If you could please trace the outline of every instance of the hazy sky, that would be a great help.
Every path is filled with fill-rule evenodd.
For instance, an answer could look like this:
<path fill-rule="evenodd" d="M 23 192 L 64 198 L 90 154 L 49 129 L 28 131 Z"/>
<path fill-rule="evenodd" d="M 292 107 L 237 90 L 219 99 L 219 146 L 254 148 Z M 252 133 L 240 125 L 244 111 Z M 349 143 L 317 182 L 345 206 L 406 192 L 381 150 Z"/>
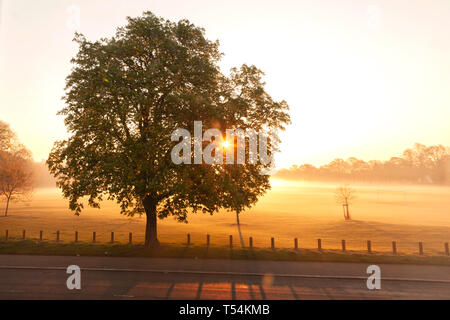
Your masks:
<path fill-rule="evenodd" d="M 0 36 L 0 120 L 10 123 L 24 144 L 31 149 L 36 160 L 46 159 L 54 141 L 66 137 L 63 118 L 55 115 L 61 108 L 65 78 L 70 71 L 70 59 L 78 50 L 72 41 L 75 28 L 92 40 L 112 35 L 117 27 L 126 23 L 125 16 L 136 16 L 148 10 L 171 20 L 185 18 L 206 29 L 207 36 L 212 40 L 219 39 L 225 56 L 221 65 L 224 71 L 243 63 L 254 64 L 265 72 L 268 92 L 278 99 L 284 99 L 290 104 L 293 123 L 283 135 L 282 153 L 278 157 L 277 165 L 282 167 L 303 163 L 322 164 L 338 157 L 356 156 L 365 159 L 384 159 L 397 154 L 415 142 L 450 145 L 450 0 L 421 1 L 407 0 L 366 1 L 362 0 L 254 1 L 233 0 L 221 1 L 204 0 L 190 1 L 87 0 L 83 1 L 49 0 L 1 0 Z"/>

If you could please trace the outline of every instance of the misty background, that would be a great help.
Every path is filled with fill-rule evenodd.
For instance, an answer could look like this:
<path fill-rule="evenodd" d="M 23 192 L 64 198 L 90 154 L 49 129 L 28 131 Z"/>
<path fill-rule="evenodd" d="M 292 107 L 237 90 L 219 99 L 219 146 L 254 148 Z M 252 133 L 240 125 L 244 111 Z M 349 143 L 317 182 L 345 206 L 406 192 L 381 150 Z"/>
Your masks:
<path fill-rule="evenodd" d="M 346 159 L 336 159 L 327 164 L 320 166 L 315 166 L 311 164 L 304 164 L 294 165 L 288 169 L 279 169 L 273 177 L 288 180 L 343 182 L 392 183 L 434 185 L 450 185 L 450 148 L 442 145 L 430 146 L 426 146 L 417 142 L 413 148 L 407 149 L 399 156 L 395 156 L 386 161 L 373 159 L 375 160 L 366 161 L 353 157 Z M 35 188 L 52 188 L 56 187 L 56 181 L 50 174 L 45 162 L 33 162 L 31 165 L 34 175 Z"/>

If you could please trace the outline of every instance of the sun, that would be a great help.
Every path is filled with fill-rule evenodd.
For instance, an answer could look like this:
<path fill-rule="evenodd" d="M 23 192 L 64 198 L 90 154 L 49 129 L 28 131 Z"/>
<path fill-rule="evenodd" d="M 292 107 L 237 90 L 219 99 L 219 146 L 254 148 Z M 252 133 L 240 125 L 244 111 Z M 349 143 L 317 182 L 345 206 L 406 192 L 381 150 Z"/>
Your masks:
<path fill-rule="evenodd" d="M 226 149 L 230 147 L 230 143 L 226 140 L 222 142 L 222 146 L 225 150 Z"/>

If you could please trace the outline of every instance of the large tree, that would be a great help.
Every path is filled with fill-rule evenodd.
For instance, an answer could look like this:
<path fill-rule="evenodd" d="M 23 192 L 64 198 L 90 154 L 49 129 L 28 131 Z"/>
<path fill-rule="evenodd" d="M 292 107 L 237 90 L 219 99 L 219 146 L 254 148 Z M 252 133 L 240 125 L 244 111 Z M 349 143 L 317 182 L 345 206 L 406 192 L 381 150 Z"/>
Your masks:
<path fill-rule="evenodd" d="M 181 221 L 186 221 L 188 210 L 212 213 L 223 207 L 227 207 L 225 200 L 233 196 L 226 184 L 227 164 L 175 164 L 170 157 L 175 143 L 171 141 L 171 133 L 180 127 L 193 133 L 195 121 L 202 121 L 204 128 L 230 129 L 240 127 L 271 131 L 282 128 L 289 120 L 287 113 L 288 105 L 284 102 L 276 102 L 265 92 L 260 70 L 252 66 L 243 66 L 239 69 L 234 69 L 229 77 L 223 76 L 217 64 L 221 56 L 217 43 L 204 38 L 204 30 L 183 19 L 176 23 L 168 21 L 147 12 L 141 17 L 128 19 L 128 24 L 118 30 L 114 37 L 93 42 L 78 34 L 75 39 L 80 48 L 76 57 L 72 60 L 74 67 L 67 79 L 65 101 L 66 105 L 60 113 L 65 116 L 65 123 L 70 133 L 68 140 L 56 142 L 47 162 L 64 194 L 70 201 L 70 207 L 78 215 L 83 208 L 83 198 L 87 196 L 89 205 L 98 208 L 104 196 L 117 201 L 121 206 L 122 213 L 130 215 L 146 213 L 147 219 L 145 242 L 148 247 L 157 245 L 157 219 L 172 215 Z M 242 165 L 239 169 L 255 177 L 261 165 Z M 254 190 L 258 195 L 269 187 L 266 176 Z"/>

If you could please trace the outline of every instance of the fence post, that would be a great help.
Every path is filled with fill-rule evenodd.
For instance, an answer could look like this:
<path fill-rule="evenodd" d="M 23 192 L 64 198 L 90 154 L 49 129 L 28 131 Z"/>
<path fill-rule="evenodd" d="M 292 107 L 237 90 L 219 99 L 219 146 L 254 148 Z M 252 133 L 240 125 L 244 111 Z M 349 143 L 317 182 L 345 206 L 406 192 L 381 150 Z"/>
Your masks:
<path fill-rule="evenodd" d="M 346 241 L 344 240 L 342 240 L 342 251 L 345 252 L 346 250 Z"/>
<path fill-rule="evenodd" d="M 96 233 L 94 230 L 93 235 L 93 243 L 97 242 L 96 241 Z"/>
<path fill-rule="evenodd" d="M 321 251 L 322 249 L 322 240 L 320 239 L 318 239 L 318 250 Z"/>
<path fill-rule="evenodd" d="M 10 231 L 6 230 L 5 235 L 5 240 L 8 241 L 9 236 L 9 232 Z"/>
<path fill-rule="evenodd" d="M 25 240 L 26 236 L 26 230 L 23 230 L 23 238 L 22 236 L 23 240 Z"/>
<path fill-rule="evenodd" d="M 253 248 L 253 238 L 251 237 L 249 237 L 249 247 L 252 248 Z"/>
<path fill-rule="evenodd" d="M 449 243 L 445 243 L 445 253 L 446 255 L 450 255 L 449 247 Z"/>
<path fill-rule="evenodd" d="M 207 234 L 206 239 L 206 246 L 209 247 L 210 245 L 210 236 L 211 235 Z"/>
<path fill-rule="evenodd" d="M 56 234 L 56 242 L 59 242 L 60 240 L 60 231 L 57 231 Z"/>
<path fill-rule="evenodd" d="M 271 239 L 271 249 L 275 249 L 275 241 L 273 237 Z"/>
<path fill-rule="evenodd" d="M 130 231 L 129 236 L 129 244 L 132 244 L 132 234 Z"/>
<path fill-rule="evenodd" d="M 294 246 L 295 250 L 298 250 L 298 238 L 295 238 L 294 241 Z"/>
<path fill-rule="evenodd" d="M 75 242 L 78 242 L 78 231 L 75 231 Z"/>
<path fill-rule="evenodd" d="M 44 240 L 43 239 L 43 232 L 41 229 L 40 234 L 40 241 Z"/>
<path fill-rule="evenodd" d="M 392 242 L 392 246 L 393 254 L 396 255 L 397 255 L 397 246 L 396 241 L 394 241 Z"/>
<path fill-rule="evenodd" d="M 191 243 L 191 238 L 189 232 L 187 235 L 187 245 L 189 246 Z"/>
<path fill-rule="evenodd" d="M 233 247 L 233 239 L 231 234 L 229 237 L 229 244 L 231 250 Z"/>
<path fill-rule="evenodd" d="M 421 242 L 419 242 L 419 255 L 423 255 L 423 243 Z"/>
<path fill-rule="evenodd" d="M 114 243 L 114 232 L 111 232 L 111 243 Z"/>
<path fill-rule="evenodd" d="M 369 239 L 367 242 L 367 247 L 368 253 L 371 253 L 372 251 L 371 241 Z"/>

